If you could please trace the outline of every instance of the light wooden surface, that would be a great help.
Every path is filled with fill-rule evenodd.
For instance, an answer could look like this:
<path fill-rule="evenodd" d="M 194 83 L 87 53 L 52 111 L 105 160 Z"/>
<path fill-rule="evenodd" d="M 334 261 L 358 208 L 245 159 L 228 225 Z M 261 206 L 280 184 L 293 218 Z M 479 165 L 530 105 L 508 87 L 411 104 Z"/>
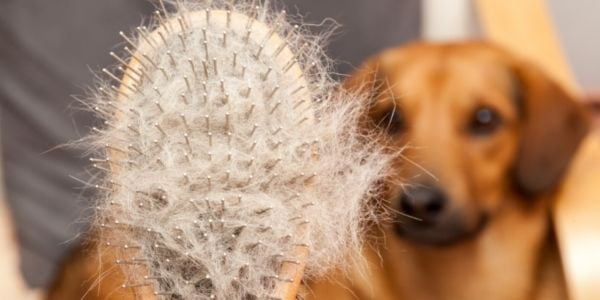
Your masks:
<path fill-rule="evenodd" d="M 569 284 L 570 299 L 580 300 L 589 299 L 600 299 L 600 135 L 596 134 L 588 138 L 582 146 L 572 166 L 560 192 L 555 209 L 555 217 L 556 229 L 560 244 L 560 248 Z"/>
<path fill-rule="evenodd" d="M 553 215 L 570 296 L 574 300 L 600 299 L 600 135 L 596 128 L 583 142 L 567 174 L 556 200 Z M 583 94 L 573 76 L 563 53 L 545 2 L 541 0 L 476 0 L 478 12 L 487 37 L 493 41 L 537 63 L 556 79 L 560 84 L 575 96 Z"/>
<path fill-rule="evenodd" d="M 6 201 L 6 197 L 4 191 L 2 171 L 3 169 L 1 159 L 0 162 L 0 295 L 4 299 L 17 299 L 26 300 L 43 299 L 40 292 L 28 290 L 27 286 L 22 276 L 20 268 L 20 257 L 17 248 L 17 242 L 13 226 L 12 221 Z M 0 157 L 2 157 L 1 152 Z"/>
<path fill-rule="evenodd" d="M 303 246 L 298 246 L 288 255 L 298 260 L 298 264 L 283 263 L 279 276 L 283 278 L 291 279 L 291 282 L 281 281 L 276 284 L 272 297 L 287 300 L 295 300 L 299 291 L 309 250 Z M 270 35 L 271 28 L 255 19 L 252 23 L 252 32 L 249 38 L 261 43 L 266 36 Z M 204 10 L 194 12 L 186 12 L 184 20 L 191 23 L 193 28 L 199 29 L 206 25 L 206 16 Z M 230 25 L 233 31 L 246 32 L 246 27 L 248 23 L 248 16 L 237 13 L 231 13 Z M 136 70 L 140 67 L 136 60 L 131 60 L 122 79 L 125 85 L 135 85 L 135 80 L 144 80 L 131 70 Z M 145 286 L 132 289 L 131 299 L 156 299 L 150 286 Z M 275 53 L 284 41 L 275 33 L 264 46 L 263 52 L 267 55 Z M 296 64 L 285 74 L 293 80 L 306 83 L 300 85 L 308 86 L 300 66 Z M 227 12 L 220 10 L 212 10 L 209 15 L 211 24 L 219 23 L 224 26 L 227 22 Z M 283 68 L 294 56 L 293 51 L 286 46 L 276 58 L 276 62 Z M 170 34 L 177 34 L 181 32 L 178 19 L 169 19 L 165 25 L 175 31 Z M 142 40 L 136 53 L 151 53 L 152 47 Z M 150 39 L 159 40 L 159 32 L 166 36 L 170 33 L 159 27 L 153 32 L 149 34 Z M 126 97 L 131 91 L 121 86 L 118 101 L 126 101 Z M 109 155 L 113 158 L 122 154 L 113 150 Z M 298 97 L 306 96 L 307 91 L 303 91 Z M 118 168 L 115 164 L 112 169 L 118 172 Z"/>

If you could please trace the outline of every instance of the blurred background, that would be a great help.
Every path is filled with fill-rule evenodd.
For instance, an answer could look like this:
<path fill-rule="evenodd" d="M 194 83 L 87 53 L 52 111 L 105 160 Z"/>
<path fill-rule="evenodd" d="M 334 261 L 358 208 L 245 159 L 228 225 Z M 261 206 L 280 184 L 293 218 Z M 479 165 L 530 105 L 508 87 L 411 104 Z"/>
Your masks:
<path fill-rule="evenodd" d="M 94 84 L 94 73 L 103 67 L 114 63 L 108 52 L 122 46 L 118 31 L 127 32 L 150 16 L 154 8 L 147 0 L 1 0 L 0 5 L 0 123 L 5 196 L 16 224 L 22 259 L 22 270 L 29 285 L 37 287 L 48 286 L 59 262 L 79 243 L 93 204 L 80 183 L 72 177 L 85 180 L 87 161 L 83 152 L 64 144 L 81 138 L 97 121 L 89 114 L 78 110 L 74 97 L 85 95 L 85 88 Z M 413 0 L 283 0 L 282 5 L 292 14 L 298 13 L 304 16 L 306 22 L 318 24 L 328 17 L 334 19 L 340 26 L 327 49 L 328 54 L 339 62 L 335 67 L 335 71 L 342 74 L 350 72 L 366 58 L 386 48 L 419 39 L 427 32 L 424 27 L 424 1 Z M 573 69 L 578 82 L 589 94 L 589 98 L 598 98 L 600 87 L 600 39 L 596 38 L 600 30 L 600 19 L 596 16 L 600 8 L 600 0 L 547 0 L 570 65 Z M 475 18 L 463 27 L 462 33 L 476 38 L 480 30 Z"/>

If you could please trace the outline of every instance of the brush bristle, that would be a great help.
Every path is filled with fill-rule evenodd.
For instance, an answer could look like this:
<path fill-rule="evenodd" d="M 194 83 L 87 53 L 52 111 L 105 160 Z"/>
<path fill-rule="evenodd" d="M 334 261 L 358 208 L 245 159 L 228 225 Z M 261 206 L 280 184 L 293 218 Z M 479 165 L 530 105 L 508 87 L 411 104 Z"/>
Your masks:
<path fill-rule="evenodd" d="M 342 94 L 328 75 L 318 38 L 301 34 L 302 28 L 287 24 L 285 13 L 248 5 L 227 6 L 224 1 L 186 1 L 177 4 L 179 13 L 159 16 L 153 35 L 144 27 L 138 29 L 137 39 L 127 37 L 129 56 L 117 60 L 130 66 L 121 65 L 121 72 L 105 70 L 110 79 L 121 83 L 120 89 L 105 84 L 97 94 L 94 108 L 107 122 L 90 138 L 100 156 L 92 160 L 95 167 L 104 173 L 102 183 L 97 183 L 101 196 L 96 224 L 102 245 L 118 248 L 122 256 L 117 263 L 123 266 L 127 278 L 122 287 L 151 286 L 156 294 L 175 299 L 244 299 L 250 295 L 262 298 L 269 295 L 277 282 L 291 279 L 279 277 L 282 266 L 306 260 L 308 277 L 317 276 L 342 265 L 342 260 L 360 252 L 364 224 L 373 217 L 367 201 L 374 192 L 373 183 L 382 177 L 387 158 L 358 127 L 365 100 Z M 292 256 L 297 247 L 309 248 L 309 258 Z M 279 56 L 291 48 L 295 55 L 283 64 Z M 267 23 L 268 33 L 260 35 L 253 28 Z M 216 14 L 225 15 L 224 22 L 217 21 Z M 279 38 L 283 43 L 272 45 Z"/>

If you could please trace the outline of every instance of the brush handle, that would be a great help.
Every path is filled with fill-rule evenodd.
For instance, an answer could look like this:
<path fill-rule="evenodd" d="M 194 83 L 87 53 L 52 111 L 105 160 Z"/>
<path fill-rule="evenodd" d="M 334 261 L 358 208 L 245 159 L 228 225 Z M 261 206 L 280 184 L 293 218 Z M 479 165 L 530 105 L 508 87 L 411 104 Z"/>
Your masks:
<path fill-rule="evenodd" d="M 304 271 L 306 258 L 310 252 L 306 246 L 296 246 L 289 256 L 297 258 L 297 263 L 283 263 L 279 276 L 288 280 L 278 282 L 271 297 L 275 299 L 290 300 L 296 299 L 301 283 Z M 210 14 L 209 24 L 220 23 L 226 25 L 228 21 L 230 27 L 237 32 L 246 32 L 246 26 L 252 21 L 252 33 L 249 38 L 260 43 L 263 38 L 271 34 L 271 28 L 257 20 L 250 20 L 248 16 L 242 14 L 220 10 L 212 10 Z M 199 29 L 207 25 L 206 15 L 204 11 L 194 11 L 192 12 L 181 12 L 181 20 L 174 18 L 168 19 L 160 26 L 148 35 L 149 39 L 159 40 L 159 33 L 165 36 L 182 33 L 181 21 L 185 22 L 194 29 Z M 118 101 L 125 101 L 131 91 L 123 86 L 134 85 L 136 80 L 144 80 L 135 72 L 140 66 L 138 61 L 131 59 L 122 78 L 123 85 L 119 89 Z M 265 44 L 263 50 L 265 54 L 275 53 L 284 40 L 275 33 Z M 296 64 L 285 74 L 301 85 L 308 86 L 301 68 Z M 148 286 L 134 287 L 134 299 L 140 297 L 144 299 L 155 298 L 152 288 Z M 286 46 L 274 60 L 282 67 L 294 57 L 294 53 Z M 139 57 L 144 53 L 154 51 L 146 40 L 141 40 L 135 55 Z M 109 157 L 117 162 L 124 155 L 117 151 L 109 151 Z M 300 230 L 299 235 L 308 232 L 308 224 Z M 112 164 L 111 169 L 118 173 L 119 166 Z M 309 92 L 305 91 L 299 97 L 304 96 Z M 309 101 L 303 105 L 310 106 Z M 147 269 L 139 271 L 147 273 Z M 169 27 L 169 31 L 164 29 Z"/>

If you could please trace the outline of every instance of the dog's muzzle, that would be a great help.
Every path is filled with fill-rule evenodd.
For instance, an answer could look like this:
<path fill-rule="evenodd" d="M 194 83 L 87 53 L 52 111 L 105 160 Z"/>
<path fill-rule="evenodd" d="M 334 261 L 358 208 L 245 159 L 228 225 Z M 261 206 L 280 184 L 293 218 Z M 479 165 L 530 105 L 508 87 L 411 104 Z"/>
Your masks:
<path fill-rule="evenodd" d="M 472 236 L 480 230 L 486 224 L 486 218 L 482 214 L 474 225 L 469 225 L 463 213 L 458 209 L 454 208 L 451 202 L 444 192 L 440 188 L 433 186 L 419 186 L 406 189 L 398 199 L 396 206 L 399 212 L 394 228 L 397 234 L 404 238 L 417 243 L 442 246 L 455 243 Z"/>

